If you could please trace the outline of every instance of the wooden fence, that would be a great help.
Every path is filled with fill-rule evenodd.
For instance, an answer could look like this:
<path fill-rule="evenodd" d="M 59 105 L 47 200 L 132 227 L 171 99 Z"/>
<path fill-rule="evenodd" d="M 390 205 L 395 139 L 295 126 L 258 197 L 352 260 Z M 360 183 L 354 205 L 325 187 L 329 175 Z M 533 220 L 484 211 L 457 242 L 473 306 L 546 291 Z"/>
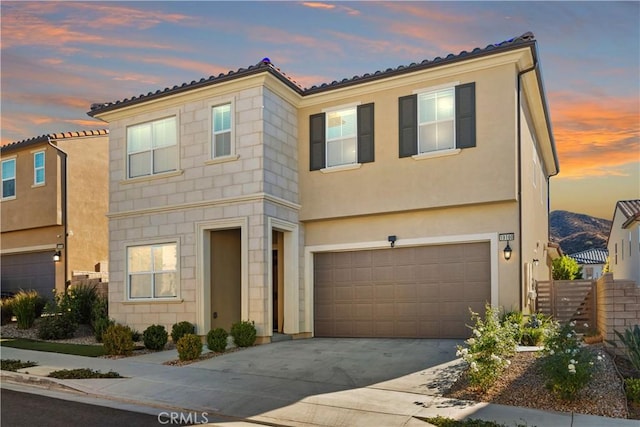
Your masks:
<path fill-rule="evenodd" d="M 595 329 L 597 317 L 596 292 L 596 282 L 588 280 L 574 280 L 572 281 L 541 281 L 537 282 L 537 311 L 544 314 L 549 315 L 561 323 L 576 322 L 576 330 L 580 332 L 584 332 L 589 329 Z"/>

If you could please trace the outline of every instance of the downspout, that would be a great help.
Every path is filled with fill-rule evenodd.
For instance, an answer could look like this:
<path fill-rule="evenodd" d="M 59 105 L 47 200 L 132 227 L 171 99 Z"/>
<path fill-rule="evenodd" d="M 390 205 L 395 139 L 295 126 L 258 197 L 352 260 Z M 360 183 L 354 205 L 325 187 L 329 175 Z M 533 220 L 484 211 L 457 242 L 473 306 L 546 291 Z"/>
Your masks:
<path fill-rule="evenodd" d="M 62 167 L 62 216 L 64 239 L 64 267 L 65 289 L 66 290 L 69 284 L 69 278 L 68 274 L 69 266 L 68 256 L 69 252 L 68 247 L 68 213 L 67 215 L 68 208 L 67 185 L 68 181 L 67 172 L 67 162 L 68 154 L 60 148 L 54 144 L 53 144 L 49 135 L 47 135 L 47 143 L 55 150 L 60 153 L 63 160 L 61 167 Z"/>
<path fill-rule="evenodd" d="M 522 240 L 523 232 L 522 218 L 523 214 L 522 209 L 522 167 L 521 163 L 522 159 L 521 148 L 522 139 L 521 108 L 521 77 L 525 74 L 535 70 L 538 68 L 538 62 L 536 56 L 533 55 L 534 62 L 533 66 L 518 73 L 517 77 L 517 154 L 518 174 L 517 178 L 518 182 L 517 188 L 518 208 L 518 221 L 519 243 L 518 243 L 520 263 L 519 268 L 519 291 L 520 311 L 524 311 L 523 278 L 523 244 Z"/>

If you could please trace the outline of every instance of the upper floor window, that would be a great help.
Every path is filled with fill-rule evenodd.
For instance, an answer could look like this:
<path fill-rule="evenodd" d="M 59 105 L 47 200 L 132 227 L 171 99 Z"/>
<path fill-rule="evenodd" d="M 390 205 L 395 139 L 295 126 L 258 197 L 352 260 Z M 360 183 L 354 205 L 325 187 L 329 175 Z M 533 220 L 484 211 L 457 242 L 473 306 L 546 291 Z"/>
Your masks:
<path fill-rule="evenodd" d="M 332 167 L 371 162 L 374 162 L 374 103 L 351 107 L 341 108 L 310 116 L 310 170 L 318 170 Z"/>
<path fill-rule="evenodd" d="M 176 243 L 163 243 L 153 245 L 133 246 L 127 247 L 127 264 L 128 294 L 131 299 L 177 298 L 177 270 L 178 260 Z"/>
<path fill-rule="evenodd" d="M 231 103 L 222 105 L 212 107 L 212 158 L 217 158 L 227 156 L 231 156 L 233 153 L 232 140 L 232 112 Z"/>
<path fill-rule="evenodd" d="M 407 157 L 419 154 L 424 154 L 447 150 L 475 147 L 476 143 L 475 116 L 475 83 L 469 83 L 453 87 L 441 88 L 410 95 L 399 98 L 399 157 Z"/>
<path fill-rule="evenodd" d="M 34 185 L 41 185 L 45 183 L 45 151 L 39 151 L 34 153 L 33 157 L 34 163 Z"/>
<path fill-rule="evenodd" d="M 1 163 L 2 169 L 2 198 L 12 198 L 16 196 L 16 159 L 15 158 L 11 159 L 5 160 Z"/>
<path fill-rule="evenodd" d="M 128 163 L 127 178 L 133 178 L 144 176 L 153 175 L 176 170 L 177 166 L 177 120 L 175 116 L 127 127 L 127 159 Z"/>

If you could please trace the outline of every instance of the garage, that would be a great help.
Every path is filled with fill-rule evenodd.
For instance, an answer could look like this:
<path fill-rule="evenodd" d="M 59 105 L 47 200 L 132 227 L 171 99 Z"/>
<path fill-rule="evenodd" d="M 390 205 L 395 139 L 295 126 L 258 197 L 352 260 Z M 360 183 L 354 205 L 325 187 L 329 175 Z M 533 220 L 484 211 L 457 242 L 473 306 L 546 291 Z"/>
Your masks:
<path fill-rule="evenodd" d="M 395 337 L 418 338 L 467 338 L 470 331 L 466 325 L 470 323 L 469 308 L 483 314 L 485 303 L 491 300 L 490 242 L 470 243 L 391 248 L 387 249 L 314 253 L 314 335 L 318 337 Z"/>
<path fill-rule="evenodd" d="M 1 259 L 2 266 L 1 273 L 1 286 L 3 292 L 9 291 L 16 292 L 22 289 L 28 290 L 32 289 L 37 291 L 41 295 L 47 298 L 52 297 L 52 291 L 55 286 L 55 264 L 52 258 L 53 252 L 48 250 L 47 252 L 41 252 L 7 255 L 3 255 Z"/>

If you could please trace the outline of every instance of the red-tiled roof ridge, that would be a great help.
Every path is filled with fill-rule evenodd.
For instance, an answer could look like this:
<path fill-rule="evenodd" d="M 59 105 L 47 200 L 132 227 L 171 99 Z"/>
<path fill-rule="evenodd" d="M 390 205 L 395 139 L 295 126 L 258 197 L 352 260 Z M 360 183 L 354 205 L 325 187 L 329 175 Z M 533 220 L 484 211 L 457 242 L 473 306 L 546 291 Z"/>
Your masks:
<path fill-rule="evenodd" d="M 424 60 L 419 63 L 413 63 L 407 66 L 401 65 L 395 68 L 389 68 L 384 71 L 378 71 L 348 78 L 303 89 L 300 85 L 288 76 L 279 68 L 273 65 L 270 59 L 265 57 L 258 64 L 226 73 L 221 73 L 217 76 L 211 76 L 207 79 L 203 78 L 198 81 L 193 81 L 162 90 L 158 90 L 112 102 L 98 103 L 91 104 L 91 109 L 87 114 L 92 117 L 101 112 L 108 111 L 185 91 L 267 71 L 286 84 L 300 95 L 304 96 L 324 91 L 390 76 L 414 71 L 483 55 L 492 54 L 496 51 L 506 50 L 522 46 L 535 45 L 535 35 L 531 32 L 526 32 L 520 36 L 498 43 L 488 45 L 484 48 L 475 48 L 471 52 L 463 51 L 457 54 L 452 53 L 443 58 L 437 57 L 431 60 Z"/>
<path fill-rule="evenodd" d="M 94 130 L 85 130 L 46 134 L 18 141 L 12 142 L 4 146 L 0 147 L 0 151 L 5 151 L 15 149 L 34 144 L 45 142 L 50 139 L 58 140 L 68 138 L 83 137 L 92 136 L 109 135 L 109 129 L 96 129 Z"/>

